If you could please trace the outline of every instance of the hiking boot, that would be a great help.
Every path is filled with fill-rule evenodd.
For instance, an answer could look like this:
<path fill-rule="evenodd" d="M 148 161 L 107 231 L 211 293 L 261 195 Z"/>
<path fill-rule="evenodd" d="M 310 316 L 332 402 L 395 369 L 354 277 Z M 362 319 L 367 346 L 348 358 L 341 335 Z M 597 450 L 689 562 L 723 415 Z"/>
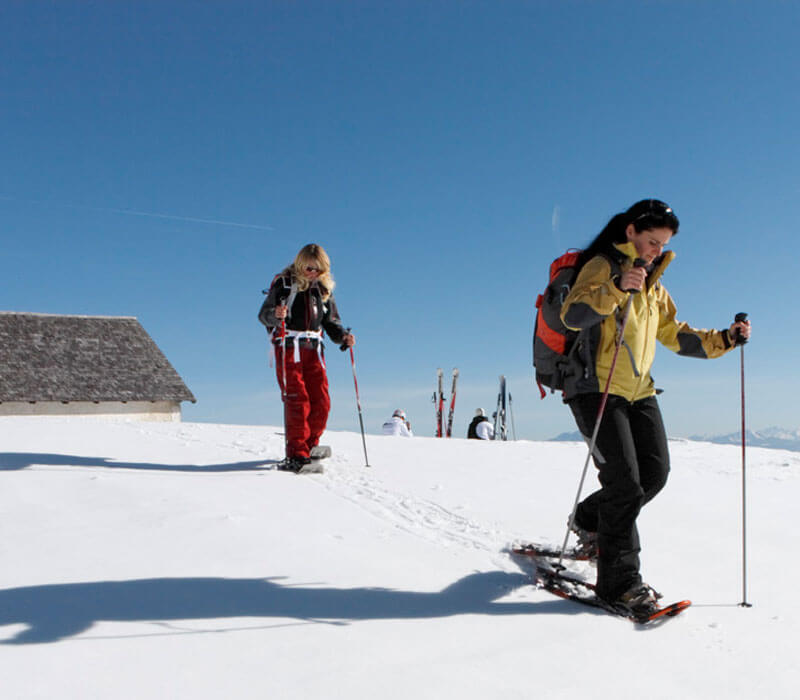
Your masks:
<path fill-rule="evenodd" d="M 288 457 L 277 464 L 277 469 L 283 471 L 287 471 L 295 473 L 299 473 L 303 467 L 311 463 L 312 460 L 308 457 L 296 456 Z"/>
<path fill-rule="evenodd" d="M 609 602 L 629 610 L 631 614 L 638 618 L 647 618 L 659 609 L 658 600 L 663 596 L 644 582 L 638 582 L 633 585 L 616 599 Z"/>
<path fill-rule="evenodd" d="M 577 558 L 592 561 L 596 561 L 598 557 L 598 537 L 596 532 L 591 532 L 580 527 L 573 520 L 571 531 L 577 536 L 577 543 L 574 549 L 575 554 Z"/>

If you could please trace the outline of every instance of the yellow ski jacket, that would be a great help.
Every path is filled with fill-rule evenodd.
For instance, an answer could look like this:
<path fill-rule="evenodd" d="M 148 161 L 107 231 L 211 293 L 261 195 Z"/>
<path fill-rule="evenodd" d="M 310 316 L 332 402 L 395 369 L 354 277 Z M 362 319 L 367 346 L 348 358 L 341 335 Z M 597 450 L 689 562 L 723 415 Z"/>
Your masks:
<path fill-rule="evenodd" d="M 648 274 L 645 290 L 634 292 L 624 335 L 608 393 L 623 397 L 632 402 L 655 394 L 654 382 L 650 374 L 655 354 L 656 340 L 680 355 L 702 358 L 714 358 L 723 355 L 734 346 L 728 330 L 710 330 L 696 329 L 676 319 L 676 305 L 659 279 L 675 256 L 674 251 L 666 251 Z M 567 327 L 580 332 L 573 349 L 575 356 L 571 361 L 571 374 L 565 382 L 565 400 L 579 393 L 602 392 L 605 388 L 615 350 L 624 309 L 631 294 L 620 290 L 615 284 L 621 273 L 632 267 L 637 253 L 632 242 L 615 245 L 620 266 L 612 266 L 611 260 L 604 255 L 595 256 L 584 265 L 562 306 L 561 319 Z"/>

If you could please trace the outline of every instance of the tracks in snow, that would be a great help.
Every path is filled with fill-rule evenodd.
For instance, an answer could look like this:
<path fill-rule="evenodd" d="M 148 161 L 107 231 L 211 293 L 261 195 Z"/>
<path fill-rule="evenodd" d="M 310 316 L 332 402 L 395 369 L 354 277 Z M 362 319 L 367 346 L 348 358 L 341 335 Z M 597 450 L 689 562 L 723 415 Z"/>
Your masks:
<path fill-rule="evenodd" d="M 420 539 L 445 548 L 453 547 L 490 554 L 495 565 L 506 559 L 499 553 L 514 537 L 495 527 L 455 513 L 432 500 L 387 488 L 374 474 L 354 473 L 344 462 L 340 467 L 331 462 L 324 477 L 314 481 L 338 497 L 352 503 L 377 519 Z"/>

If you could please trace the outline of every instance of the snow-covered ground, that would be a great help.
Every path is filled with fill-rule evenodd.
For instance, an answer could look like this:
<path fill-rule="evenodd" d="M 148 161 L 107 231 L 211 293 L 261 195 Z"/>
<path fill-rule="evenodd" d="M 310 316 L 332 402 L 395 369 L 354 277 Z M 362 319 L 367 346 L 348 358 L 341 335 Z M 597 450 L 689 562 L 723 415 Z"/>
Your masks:
<path fill-rule="evenodd" d="M 766 449 L 748 450 L 748 597 L 754 607 L 742 609 L 741 456 L 739 447 L 673 440 L 671 483 L 640 517 L 644 577 L 670 600 L 687 597 L 695 603 L 685 614 L 656 628 L 644 628 L 538 591 L 502 550 L 513 540 L 534 539 L 560 544 L 586 454 L 579 443 L 466 441 L 367 436 L 371 468 L 365 468 L 359 433 L 327 433 L 334 454 L 324 475 L 296 476 L 269 468 L 282 454 L 282 436 L 278 428 L 195 424 L 103 423 L 80 419 L 0 418 L 0 675 L 3 698 L 14 698 L 451 698 L 795 698 L 800 684 L 796 655 L 800 626 L 796 589 L 800 566 L 797 530 L 792 526 L 800 476 L 800 454 Z"/>

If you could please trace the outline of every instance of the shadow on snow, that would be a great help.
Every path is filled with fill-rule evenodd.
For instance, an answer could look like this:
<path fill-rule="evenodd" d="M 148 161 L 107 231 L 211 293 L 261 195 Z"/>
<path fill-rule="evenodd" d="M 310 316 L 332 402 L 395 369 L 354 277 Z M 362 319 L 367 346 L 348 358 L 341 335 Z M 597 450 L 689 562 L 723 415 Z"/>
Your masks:
<path fill-rule="evenodd" d="M 116 461 L 101 457 L 88 457 L 63 454 L 41 453 L 22 453 L 2 452 L 0 456 L 0 471 L 13 471 L 22 470 L 35 465 L 40 466 L 71 466 L 164 471 L 206 473 L 226 472 L 247 470 L 276 464 L 278 460 L 267 459 L 210 465 L 181 465 Z"/>
<path fill-rule="evenodd" d="M 132 621 L 160 623 L 173 620 L 206 620 L 222 618 L 288 618 L 306 621 L 345 623 L 370 620 L 436 618 L 458 615 L 501 615 L 580 612 L 571 608 L 566 601 L 499 603 L 495 601 L 520 587 L 531 584 L 526 575 L 494 571 L 471 574 L 438 592 L 417 592 L 365 587 L 344 589 L 282 585 L 281 577 L 262 579 L 192 578 L 167 578 L 44 585 L 0 590 L 0 626 L 22 624 L 27 627 L 1 644 L 51 643 L 83 632 L 99 621 Z"/>

